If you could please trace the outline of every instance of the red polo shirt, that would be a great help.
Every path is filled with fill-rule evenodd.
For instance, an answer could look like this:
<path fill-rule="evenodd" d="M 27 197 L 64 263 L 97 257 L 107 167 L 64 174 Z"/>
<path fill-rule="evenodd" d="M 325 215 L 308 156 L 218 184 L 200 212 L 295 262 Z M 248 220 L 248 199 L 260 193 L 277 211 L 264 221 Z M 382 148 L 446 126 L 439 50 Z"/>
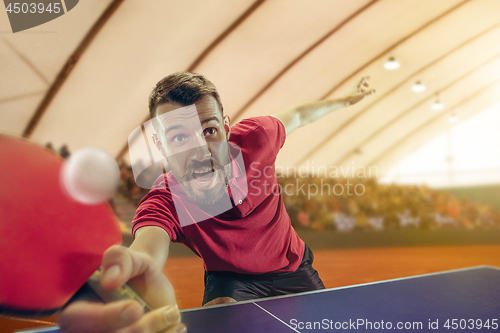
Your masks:
<path fill-rule="evenodd" d="M 182 243 L 203 259 L 205 271 L 228 271 L 246 274 L 257 274 L 295 271 L 300 265 L 304 251 L 304 243 L 298 236 L 292 227 L 280 193 L 274 165 L 276 157 L 284 143 L 286 135 L 284 126 L 279 120 L 271 116 L 246 119 L 232 127 L 229 142 L 232 147 L 239 147 L 244 164 L 244 169 L 236 163 L 236 159 L 232 159 L 233 178 L 229 182 L 228 194 L 231 199 L 231 203 L 227 210 L 213 217 L 183 193 L 172 189 L 178 184 L 171 172 L 159 177 L 148 194 L 141 201 L 132 222 L 133 232 L 144 226 L 157 226 L 162 228 L 169 234 L 171 241 Z M 178 213 L 182 215 L 184 221 L 181 226 Z M 231 148 L 232 155 L 237 154 L 236 150 Z M 191 223 L 185 223 L 186 219 L 192 218 Z M 199 217 L 205 214 L 207 219 Z"/>

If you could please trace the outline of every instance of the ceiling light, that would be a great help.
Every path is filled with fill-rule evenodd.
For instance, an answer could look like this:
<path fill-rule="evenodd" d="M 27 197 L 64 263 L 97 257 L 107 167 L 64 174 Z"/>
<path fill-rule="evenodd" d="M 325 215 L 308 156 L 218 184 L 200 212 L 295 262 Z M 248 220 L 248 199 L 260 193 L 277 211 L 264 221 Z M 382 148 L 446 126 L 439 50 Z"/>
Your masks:
<path fill-rule="evenodd" d="M 453 114 L 452 113 L 448 119 L 450 123 L 451 122 L 453 123 L 458 121 L 459 119 L 459 117 L 457 115 Z"/>
<path fill-rule="evenodd" d="M 438 100 L 437 100 L 431 105 L 432 109 L 438 111 L 443 109 L 444 107 L 444 105 Z"/>
<path fill-rule="evenodd" d="M 394 57 L 390 57 L 388 61 L 384 64 L 384 68 L 389 69 L 387 70 L 392 70 L 396 69 L 400 67 L 400 65 L 397 61 L 396 62 Z"/>
<path fill-rule="evenodd" d="M 417 81 L 412 87 L 412 91 L 417 92 L 422 92 L 427 88 L 419 81 Z"/>

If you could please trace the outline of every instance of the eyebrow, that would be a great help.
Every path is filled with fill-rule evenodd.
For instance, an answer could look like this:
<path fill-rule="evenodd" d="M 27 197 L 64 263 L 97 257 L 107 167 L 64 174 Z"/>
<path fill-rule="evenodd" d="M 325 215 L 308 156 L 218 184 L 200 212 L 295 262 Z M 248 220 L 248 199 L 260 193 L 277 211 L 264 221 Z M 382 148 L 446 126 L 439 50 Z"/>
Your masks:
<path fill-rule="evenodd" d="M 219 122 L 219 120 L 216 116 L 212 116 L 208 118 L 207 118 L 202 121 L 201 120 L 201 125 L 203 125 L 208 122 L 212 121 L 216 121 Z"/>
<path fill-rule="evenodd" d="M 219 122 L 219 120 L 216 116 L 212 116 L 208 118 L 207 118 L 200 122 L 202 126 L 203 125 L 211 121 L 215 121 Z M 172 130 L 178 129 L 184 127 L 183 125 L 175 125 L 171 127 L 170 127 L 165 131 L 165 135 Z"/>
<path fill-rule="evenodd" d="M 168 134 L 169 131 L 181 128 L 184 126 L 180 125 L 176 125 L 171 127 L 170 127 L 165 131 L 165 135 Z"/>

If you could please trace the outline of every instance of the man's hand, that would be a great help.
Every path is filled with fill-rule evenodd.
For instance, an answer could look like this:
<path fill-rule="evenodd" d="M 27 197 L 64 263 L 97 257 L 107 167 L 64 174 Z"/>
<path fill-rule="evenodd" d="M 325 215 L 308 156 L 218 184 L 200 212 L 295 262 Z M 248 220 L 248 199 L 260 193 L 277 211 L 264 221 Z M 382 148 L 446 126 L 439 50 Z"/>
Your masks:
<path fill-rule="evenodd" d="M 375 93 L 377 91 L 374 89 L 369 89 L 369 85 L 367 81 L 371 77 L 367 76 L 361 78 L 349 91 L 343 98 L 346 104 L 345 106 L 353 105 L 362 100 L 365 96 L 370 95 Z"/>
<path fill-rule="evenodd" d="M 186 326 L 180 322 L 180 314 L 176 304 L 174 291 L 170 283 L 161 270 L 149 255 L 120 246 L 113 246 L 106 251 L 103 257 L 101 280 L 101 285 L 106 289 L 114 289 L 128 282 L 131 287 L 150 305 L 156 309 L 145 314 L 142 307 L 138 302 L 131 300 L 122 301 L 103 304 L 80 301 L 75 302 L 66 307 L 59 316 L 59 325 L 64 333 L 102 333 L 106 332 L 133 333 L 145 332 L 150 333 L 160 332 L 165 333 L 171 333 L 186 332 Z"/>

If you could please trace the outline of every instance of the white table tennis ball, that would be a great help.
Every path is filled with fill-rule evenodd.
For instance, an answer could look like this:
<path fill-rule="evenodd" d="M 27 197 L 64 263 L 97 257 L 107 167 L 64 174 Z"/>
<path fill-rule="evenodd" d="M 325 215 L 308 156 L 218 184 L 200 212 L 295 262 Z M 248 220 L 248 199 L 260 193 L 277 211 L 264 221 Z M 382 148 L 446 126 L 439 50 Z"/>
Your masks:
<path fill-rule="evenodd" d="M 119 168 L 114 158 L 105 151 L 98 148 L 84 148 L 72 154 L 68 161 L 65 162 L 62 171 L 62 184 L 67 193 L 74 199 L 79 202 L 86 204 L 96 204 L 110 199 L 114 194 L 119 184 L 120 175 Z"/>

